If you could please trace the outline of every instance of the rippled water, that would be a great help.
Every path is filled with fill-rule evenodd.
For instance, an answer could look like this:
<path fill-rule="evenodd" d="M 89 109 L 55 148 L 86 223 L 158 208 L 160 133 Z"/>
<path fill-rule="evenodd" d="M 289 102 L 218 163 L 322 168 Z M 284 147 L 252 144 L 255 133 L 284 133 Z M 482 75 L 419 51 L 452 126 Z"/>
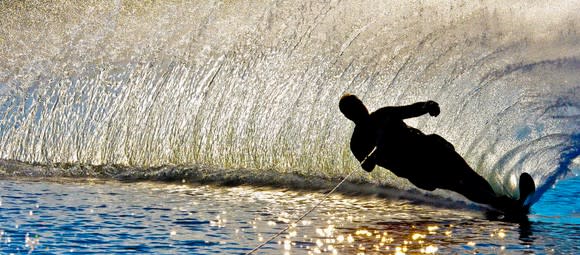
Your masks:
<path fill-rule="evenodd" d="M 353 182 L 393 186 L 392 194 L 414 186 L 388 171 L 363 172 L 347 146 L 353 126 L 337 109 L 339 97 L 346 91 L 360 96 L 370 110 L 432 99 L 440 103 L 442 112 L 437 118 L 421 117 L 407 123 L 427 133 L 437 133 L 449 140 L 472 167 L 491 184 L 497 193 L 517 196 L 517 176 L 528 171 L 537 185 L 531 222 L 523 225 L 490 220 L 475 206 L 460 210 L 441 201 L 426 202 L 430 197 L 413 200 L 336 195 L 276 241 L 261 248 L 260 253 L 449 253 L 579 254 L 579 178 L 571 178 L 554 185 L 580 165 L 580 50 L 580 1 L 391 1 L 150 1 L 128 0 L 104 1 L 0 1 L 0 254 L 128 253 L 143 254 L 246 253 L 323 198 L 323 192 L 158 183 L 44 179 L 62 176 L 112 178 L 118 180 L 184 180 L 189 182 L 320 189 L 354 171 Z"/>
<path fill-rule="evenodd" d="M 270 237 L 322 199 L 324 194 L 320 192 L 303 192 L 251 187 L 218 187 L 205 185 L 154 183 L 147 182 L 125 183 L 111 181 L 74 179 L 62 181 L 0 180 L 0 254 L 177 254 L 246 253 Z M 356 253 L 375 254 L 466 253 L 489 254 L 573 254 L 579 252 L 580 230 L 577 211 L 578 196 L 571 197 L 573 203 L 549 199 L 558 197 L 558 192 L 578 192 L 576 186 L 580 179 L 574 178 L 546 193 L 544 199 L 534 206 L 529 225 L 488 220 L 479 209 L 453 209 L 403 200 L 392 200 L 380 198 L 333 195 L 318 208 L 284 234 L 259 250 L 256 254 L 352 254 Z"/>

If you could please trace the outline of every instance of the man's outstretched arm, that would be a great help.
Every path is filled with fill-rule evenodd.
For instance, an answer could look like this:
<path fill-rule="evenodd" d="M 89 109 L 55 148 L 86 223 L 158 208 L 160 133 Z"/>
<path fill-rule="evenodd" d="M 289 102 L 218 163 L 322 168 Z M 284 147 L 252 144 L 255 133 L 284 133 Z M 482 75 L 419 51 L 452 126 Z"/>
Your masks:
<path fill-rule="evenodd" d="M 418 102 L 410 105 L 402 106 L 390 106 L 381 108 L 374 112 L 374 114 L 378 114 L 380 118 L 391 118 L 404 119 L 416 117 L 429 113 L 431 116 L 435 116 L 439 115 L 440 111 L 439 105 L 433 101 L 428 101 L 424 102 Z"/>

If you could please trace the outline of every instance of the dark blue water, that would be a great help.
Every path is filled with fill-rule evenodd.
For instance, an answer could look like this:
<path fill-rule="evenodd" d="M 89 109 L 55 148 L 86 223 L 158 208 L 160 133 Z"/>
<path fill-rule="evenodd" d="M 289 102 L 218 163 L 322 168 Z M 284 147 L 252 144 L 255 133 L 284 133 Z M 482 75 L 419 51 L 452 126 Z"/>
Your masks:
<path fill-rule="evenodd" d="M 94 180 L 83 181 L 77 179 L 56 181 L 0 180 L 0 253 L 5 254 L 236 254 L 247 252 L 277 232 L 320 200 L 324 195 L 317 192 L 302 192 L 250 187 L 221 187 L 156 183 L 124 183 Z M 529 224 L 521 224 L 488 220 L 479 209 L 447 208 L 443 205 L 418 203 L 404 200 L 333 195 L 320 207 L 281 236 L 261 249 L 257 254 L 304 254 L 311 253 L 334 254 L 370 253 L 405 254 L 439 253 L 480 254 L 577 254 L 580 250 L 580 187 L 580 177 L 574 177 L 560 182 L 545 194 L 539 202 L 533 206 Z"/>
<path fill-rule="evenodd" d="M 553 223 L 574 226 L 577 230 L 580 226 L 580 176 L 575 176 L 575 177 L 558 182 L 553 189 L 548 190 L 542 197 L 540 201 L 532 207 L 533 216 L 531 217 L 533 221 Z"/>

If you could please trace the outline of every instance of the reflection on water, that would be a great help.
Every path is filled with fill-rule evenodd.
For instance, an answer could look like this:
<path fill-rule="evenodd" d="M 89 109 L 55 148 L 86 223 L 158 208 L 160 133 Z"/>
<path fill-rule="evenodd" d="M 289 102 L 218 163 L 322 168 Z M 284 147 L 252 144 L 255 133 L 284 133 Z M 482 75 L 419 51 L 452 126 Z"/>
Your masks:
<path fill-rule="evenodd" d="M 147 183 L 126 183 L 94 181 L 41 182 L 3 179 L 0 183 L 0 253 L 7 254 L 45 253 L 56 254 L 83 253 L 112 254 L 127 254 L 246 253 L 291 223 L 322 198 L 324 194 L 249 187 L 224 187 Z M 318 208 L 279 237 L 259 250 L 257 254 L 445 254 L 453 253 L 470 254 L 511 254 L 534 253 L 549 254 L 574 253 L 578 240 L 574 239 L 580 232 L 578 226 L 536 222 L 526 225 L 486 220 L 483 214 L 477 211 L 445 209 L 377 198 L 333 195 Z"/>

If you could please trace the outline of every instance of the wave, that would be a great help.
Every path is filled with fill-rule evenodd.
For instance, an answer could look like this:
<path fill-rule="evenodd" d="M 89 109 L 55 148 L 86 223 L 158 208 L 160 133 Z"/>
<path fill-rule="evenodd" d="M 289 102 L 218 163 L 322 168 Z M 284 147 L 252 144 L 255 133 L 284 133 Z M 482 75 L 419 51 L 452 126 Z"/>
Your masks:
<path fill-rule="evenodd" d="M 213 185 L 229 187 L 234 187 L 243 185 L 247 186 L 309 192 L 329 192 L 334 189 L 341 180 L 324 176 L 306 176 L 298 172 L 288 173 L 279 173 L 275 171 L 266 171 L 254 169 L 221 169 L 205 166 L 173 166 L 169 165 L 149 168 L 130 167 L 119 165 L 85 166 L 74 164 L 34 165 L 12 160 L 0 160 L 0 178 L 36 181 L 52 181 L 61 182 L 91 180 L 98 179 L 125 182 L 145 182 L 150 181 L 157 182 L 178 183 L 188 185 Z M 339 186 L 334 193 L 351 197 L 376 197 L 394 200 L 404 200 L 416 204 L 428 205 L 433 207 L 478 210 L 491 208 L 484 205 L 476 204 L 458 195 L 445 192 L 430 193 L 414 188 L 403 190 L 399 188 L 386 185 L 374 185 L 355 177 L 348 179 Z"/>
<path fill-rule="evenodd" d="M 440 102 L 442 113 L 438 118 L 420 117 L 407 123 L 429 133 L 438 133 L 450 141 L 476 171 L 487 179 L 498 193 L 517 195 L 517 175 L 528 171 L 541 188 L 536 198 L 559 179 L 565 177 L 579 150 L 578 136 L 580 111 L 579 42 L 578 32 L 580 4 L 576 1 L 561 1 L 556 12 L 551 2 L 513 3 L 482 1 L 475 3 L 442 3 L 437 1 L 405 4 L 394 1 L 326 2 L 190 2 L 186 1 L 150 2 L 120 0 L 96 4 L 72 1 L 49 3 L 42 5 L 12 1 L 0 3 L 0 44 L 0 131 L 1 159 L 44 165 L 71 165 L 71 175 L 89 166 L 115 166 L 136 178 L 161 166 L 209 167 L 209 173 L 218 169 L 254 169 L 260 173 L 284 176 L 288 173 L 334 180 L 360 168 L 347 147 L 352 126 L 338 111 L 338 99 L 345 91 L 359 95 L 371 109 L 431 99 Z M 364 182 L 406 189 L 412 186 L 384 169 L 368 175 L 362 172 L 355 177 Z M 238 175 L 239 182 L 253 182 Z"/>

